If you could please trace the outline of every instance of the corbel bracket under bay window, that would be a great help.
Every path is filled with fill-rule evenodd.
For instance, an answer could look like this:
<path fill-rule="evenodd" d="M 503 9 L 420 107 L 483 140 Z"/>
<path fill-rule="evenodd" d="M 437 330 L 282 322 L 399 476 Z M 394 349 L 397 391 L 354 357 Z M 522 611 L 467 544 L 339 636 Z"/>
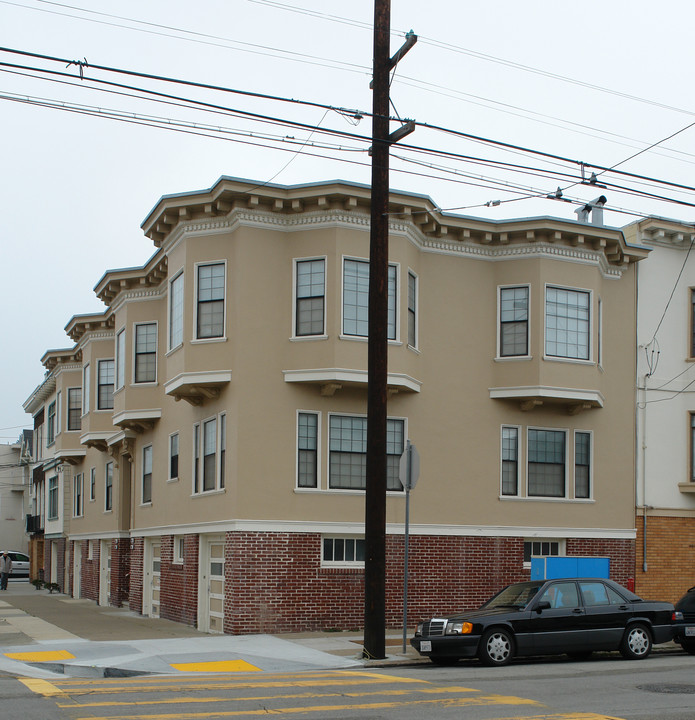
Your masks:
<path fill-rule="evenodd" d="M 177 401 L 182 399 L 194 406 L 199 406 L 210 400 L 218 398 L 223 387 L 231 381 L 232 370 L 194 373 L 182 373 L 164 384 L 165 393 Z"/>

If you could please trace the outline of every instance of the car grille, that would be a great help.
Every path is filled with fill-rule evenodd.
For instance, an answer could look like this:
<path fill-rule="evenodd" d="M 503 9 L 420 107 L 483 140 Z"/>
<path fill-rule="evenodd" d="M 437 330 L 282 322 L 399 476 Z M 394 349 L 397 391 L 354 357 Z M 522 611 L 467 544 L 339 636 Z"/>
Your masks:
<path fill-rule="evenodd" d="M 447 623 L 447 619 L 433 619 L 424 623 L 422 632 L 423 636 L 429 636 L 444 635 Z"/>
<path fill-rule="evenodd" d="M 695 610 L 690 610 L 688 611 L 683 611 L 683 615 L 684 621 L 691 623 L 695 622 Z"/>

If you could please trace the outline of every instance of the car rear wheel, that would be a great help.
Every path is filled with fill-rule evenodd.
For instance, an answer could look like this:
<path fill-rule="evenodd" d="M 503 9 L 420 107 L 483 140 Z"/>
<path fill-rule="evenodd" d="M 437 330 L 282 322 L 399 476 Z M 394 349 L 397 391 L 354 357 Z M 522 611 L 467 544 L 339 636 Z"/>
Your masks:
<path fill-rule="evenodd" d="M 632 660 L 644 659 L 649 656 L 652 646 L 652 642 L 650 633 L 647 627 L 641 624 L 635 624 L 628 627 L 622 640 L 621 644 L 620 651 L 624 658 Z"/>
<path fill-rule="evenodd" d="M 430 656 L 430 660 L 435 664 L 441 666 L 452 666 L 458 663 L 459 658 L 455 657 L 439 656 L 433 655 L 435 656 Z"/>
<path fill-rule="evenodd" d="M 483 664 L 490 666 L 500 666 L 508 664 L 512 659 L 514 651 L 514 642 L 511 634 L 506 630 L 502 628 L 495 628 L 485 632 L 481 638 L 478 653 L 478 657 Z"/>

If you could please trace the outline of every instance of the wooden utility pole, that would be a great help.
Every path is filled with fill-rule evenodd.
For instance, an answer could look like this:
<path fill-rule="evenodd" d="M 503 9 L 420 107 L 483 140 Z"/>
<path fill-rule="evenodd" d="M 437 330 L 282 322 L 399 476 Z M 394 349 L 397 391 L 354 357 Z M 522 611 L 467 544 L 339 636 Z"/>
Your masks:
<path fill-rule="evenodd" d="M 374 24 L 372 161 L 369 298 L 368 325 L 368 391 L 365 515 L 365 582 L 364 657 L 385 658 L 385 592 L 386 560 L 385 556 L 387 449 L 387 414 L 388 296 L 388 216 L 389 194 L 389 145 L 413 130 L 412 122 L 389 136 L 389 73 L 401 56 L 416 42 L 416 36 L 410 33 L 405 44 L 393 59 L 390 58 L 390 0 L 375 0 Z"/>

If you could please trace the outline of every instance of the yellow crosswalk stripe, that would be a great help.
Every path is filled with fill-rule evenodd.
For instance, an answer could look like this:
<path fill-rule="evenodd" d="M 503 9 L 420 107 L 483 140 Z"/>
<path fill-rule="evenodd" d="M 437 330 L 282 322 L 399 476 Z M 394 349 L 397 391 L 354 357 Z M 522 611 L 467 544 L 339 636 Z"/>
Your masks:
<path fill-rule="evenodd" d="M 64 650 L 58 651 L 41 651 L 31 652 L 9 653 L 4 653 L 5 656 L 11 659 L 26 662 L 48 662 L 71 659 L 75 659 L 75 656 L 69 652 Z"/>
<path fill-rule="evenodd" d="M 68 697 L 59 687 L 43 679 L 23 678 L 19 678 L 20 682 L 33 692 L 48 697 Z"/>

